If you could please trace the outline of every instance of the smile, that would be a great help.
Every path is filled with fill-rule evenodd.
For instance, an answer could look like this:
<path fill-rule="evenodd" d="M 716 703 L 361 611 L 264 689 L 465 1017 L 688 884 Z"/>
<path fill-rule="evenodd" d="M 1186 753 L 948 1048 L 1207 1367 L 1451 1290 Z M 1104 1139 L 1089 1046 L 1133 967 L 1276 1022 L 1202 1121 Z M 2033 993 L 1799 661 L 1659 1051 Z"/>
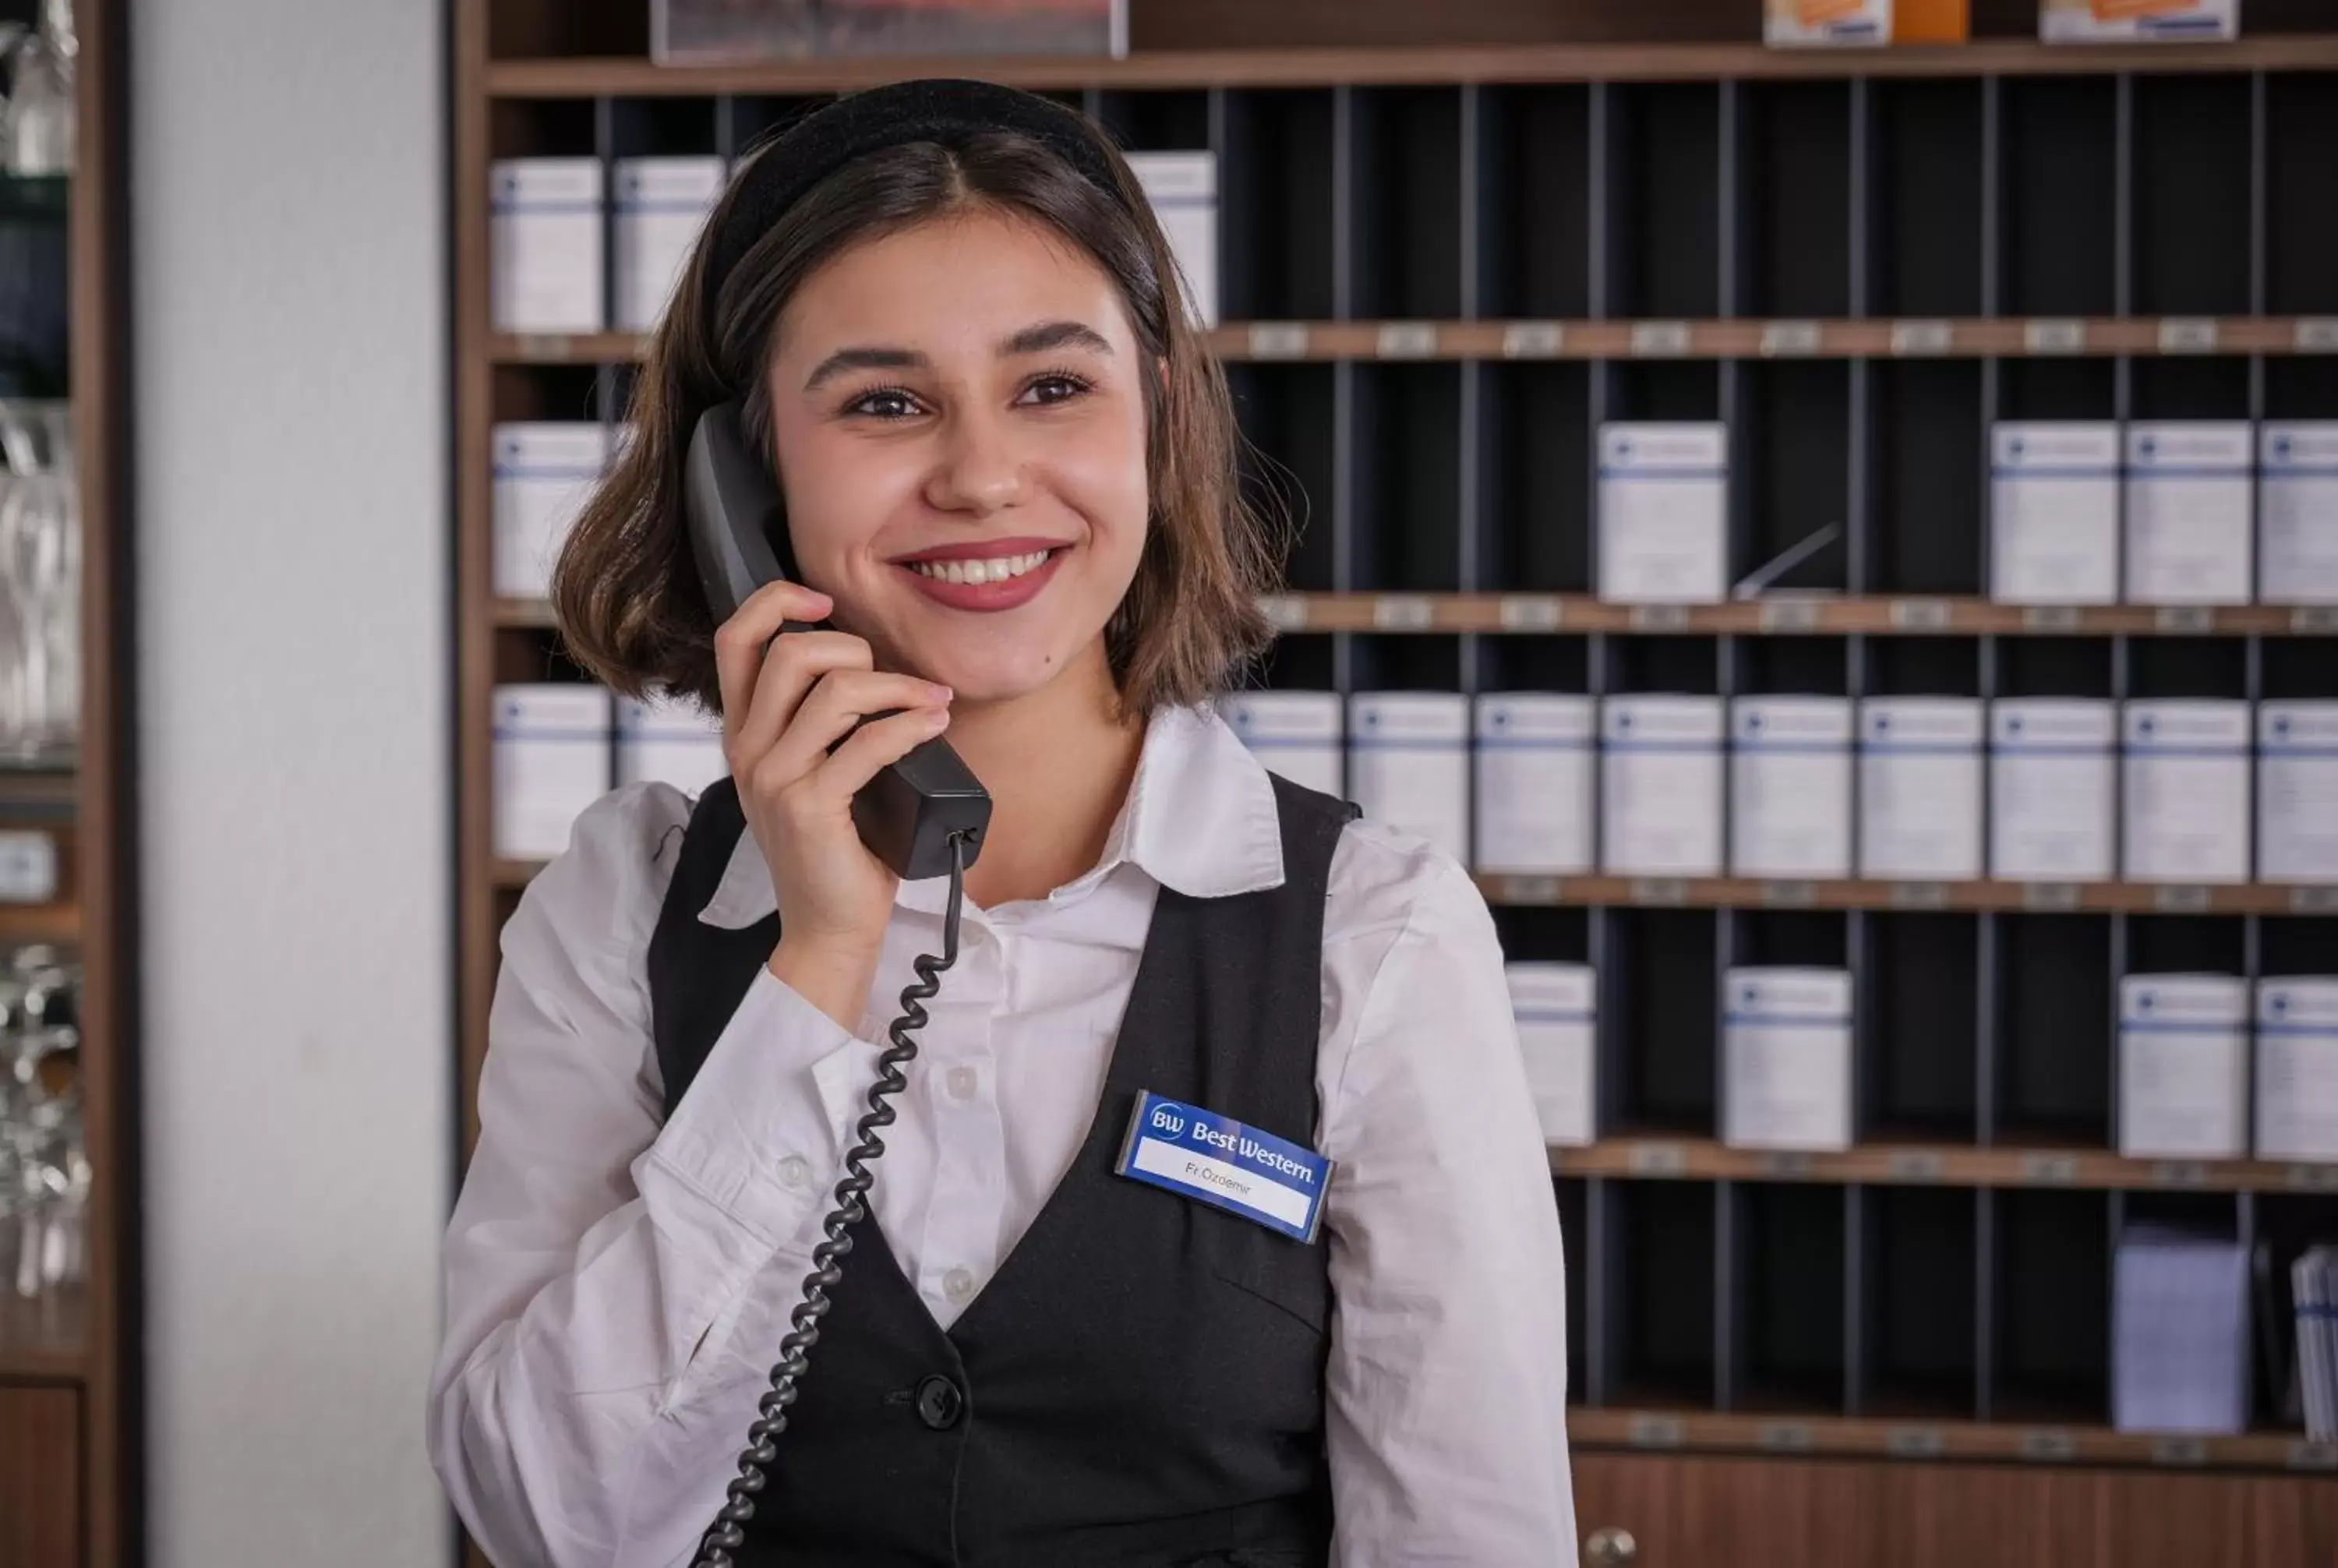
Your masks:
<path fill-rule="evenodd" d="M 1022 554 L 997 558 L 912 562 L 906 564 L 919 575 L 948 583 L 972 584 L 999 582 L 1019 577 L 1045 564 L 1053 552 L 1042 550 Z"/>
<path fill-rule="evenodd" d="M 991 612 L 1013 610 L 1035 599 L 1062 567 L 1071 545 L 1043 546 L 1012 554 L 898 562 L 914 589 L 930 602 L 958 612 Z"/>

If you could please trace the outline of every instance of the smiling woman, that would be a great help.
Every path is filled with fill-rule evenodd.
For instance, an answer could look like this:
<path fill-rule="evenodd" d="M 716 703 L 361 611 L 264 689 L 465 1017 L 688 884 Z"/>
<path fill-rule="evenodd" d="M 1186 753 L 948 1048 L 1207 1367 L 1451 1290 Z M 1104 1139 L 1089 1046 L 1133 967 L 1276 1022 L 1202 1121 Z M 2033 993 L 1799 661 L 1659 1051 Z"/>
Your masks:
<path fill-rule="evenodd" d="M 1223 375 L 1191 325 L 1173 257 L 1132 173 L 1100 143 L 1086 173 L 1027 130 L 1000 125 L 948 144 L 913 138 L 870 152 L 800 191 L 781 222 L 759 230 L 757 182 L 744 177 L 726 194 L 649 350 L 624 456 L 581 520 L 555 573 L 552 595 L 570 649 L 603 681 L 628 695 L 655 686 L 720 702 L 710 618 L 682 542 L 678 460 L 698 411 L 742 390 L 749 440 L 772 455 L 800 580 L 836 598 L 836 625 L 869 640 L 883 666 L 924 674 L 974 700 L 1013 669 L 1066 657 L 1082 617 L 1050 616 L 1061 636 L 997 643 L 1005 627 L 985 628 L 984 671 L 956 667 L 979 646 L 909 615 L 908 560 L 977 561 L 1049 550 L 1046 573 L 1104 629 L 1098 680 L 1131 718 L 1217 691 L 1272 639 L 1256 595 L 1272 586 L 1283 541 L 1242 501 L 1234 473 L 1235 434 Z M 928 593 L 922 603 L 977 611 L 988 603 Z M 1035 526 L 1026 491 L 1045 500 L 1046 530 Z"/>
<path fill-rule="evenodd" d="M 1264 530 L 1238 502 L 1226 386 L 1191 328 L 1165 241 L 1125 162 L 1086 120 L 1042 99 L 973 83 L 911 83 L 841 99 L 760 152 L 719 207 L 651 348 L 622 463 L 589 507 L 555 573 L 555 599 L 571 650 L 612 687 L 676 691 L 720 710 L 731 776 L 693 800 L 655 783 L 621 789 L 589 810 L 505 927 L 473 1159 L 447 1238 L 447 1329 L 432 1392 L 431 1454 L 460 1514 L 498 1562 L 537 1564 L 767 1563 L 862 1568 L 1390 1568 L 1423 1562 L 1552 1565 L 1574 1552 L 1565 1426 L 1565 1284 L 1553 1194 L 1490 916 L 1450 857 L 1265 769 L 1212 705 L 1268 638 L 1254 596 L 1275 580 Z M 857 836 L 857 792 L 943 730 L 991 802 L 966 875 L 900 879 Z M 771 546 L 718 623 L 691 554 L 691 493 L 722 540 Z M 1195 1171 L 1125 1134 L 1146 1103 L 1172 1104 L 1224 1155 Z"/>
<path fill-rule="evenodd" d="M 947 682 L 967 705 L 1013 692 L 1093 644 L 1135 578 L 1148 528 L 1146 365 L 1115 284 L 1084 253 L 1028 216 L 977 207 L 861 243 L 846 265 L 816 270 L 781 314 L 768 377 L 769 423 L 802 580 L 835 591 L 845 626 L 869 637 L 880 662 Z M 933 607 L 1002 617 L 973 639 Z M 1052 599 L 1046 614 L 1005 618 L 1045 589 Z M 1101 665 L 1088 675 L 1104 691 L 1112 673 Z M 993 337 L 993 323 L 1020 323 Z"/>

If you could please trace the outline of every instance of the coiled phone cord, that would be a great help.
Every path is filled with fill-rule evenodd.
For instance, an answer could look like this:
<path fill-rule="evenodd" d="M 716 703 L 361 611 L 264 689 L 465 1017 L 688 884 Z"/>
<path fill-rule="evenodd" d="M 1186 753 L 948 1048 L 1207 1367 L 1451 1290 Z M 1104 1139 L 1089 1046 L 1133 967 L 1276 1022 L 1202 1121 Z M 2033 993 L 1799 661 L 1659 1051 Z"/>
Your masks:
<path fill-rule="evenodd" d="M 845 1155 L 846 1174 L 833 1190 L 837 1204 L 821 1224 L 829 1238 L 813 1250 L 813 1268 L 802 1286 L 802 1299 L 791 1315 L 793 1331 L 781 1341 L 781 1351 L 738 1463 L 739 1475 L 728 1485 L 726 1502 L 702 1542 L 695 1568 L 734 1568 L 734 1554 L 745 1545 L 743 1526 L 752 1518 L 777 1452 L 776 1438 L 788 1428 L 788 1414 L 830 1302 L 829 1294 L 841 1279 L 840 1261 L 853 1245 L 848 1230 L 868 1213 L 864 1200 L 874 1181 L 869 1166 L 885 1152 L 878 1130 L 893 1123 L 897 1114 L 886 1100 L 907 1086 L 901 1068 L 916 1057 L 918 1046 L 911 1033 L 928 1021 L 923 1002 L 938 993 L 938 975 L 953 965 L 958 956 L 967 833 L 950 834 L 951 862 L 940 956 L 921 955 L 912 964 L 919 979 L 903 989 L 900 1015 L 889 1026 L 889 1047 L 879 1055 L 879 1074 L 868 1095 L 869 1111 L 856 1125 L 857 1142 Z"/>

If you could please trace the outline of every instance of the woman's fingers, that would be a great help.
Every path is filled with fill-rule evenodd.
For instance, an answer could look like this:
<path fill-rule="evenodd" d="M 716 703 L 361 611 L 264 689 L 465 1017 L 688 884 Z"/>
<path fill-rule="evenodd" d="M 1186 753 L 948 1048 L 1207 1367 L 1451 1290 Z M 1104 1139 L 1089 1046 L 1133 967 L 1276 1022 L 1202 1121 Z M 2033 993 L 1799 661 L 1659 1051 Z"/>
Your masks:
<path fill-rule="evenodd" d="M 863 669 L 839 669 L 828 672 L 815 681 L 771 749 L 771 755 L 787 758 L 793 771 L 801 772 L 814 767 L 863 720 L 896 710 L 947 706 L 948 691 L 911 675 Z"/>
<path fill-rule="evenodd" d="M 798 787 L 812 794 L 814 809 L 832 809 L 838 801 L 848 803 L 884 767 L 901 759 L 919 744 L 946 731 L 950 713 L 945 706 L 911 708 L 864 724 L 799 779 Z"/>
<path fill-rule="evenodd" d="M 716 631 L 713 638 L 719 691 L 728 730 L 748 712 L 752 694 L 771 641 L 788 620 L 816 621 L 829 614 L 833 605 L 827 596 L 801 583 L 778 579 L 756 591 Z"/>
<path fill-rule="evenodd" d="M 735 769 L 752 769 L 793 726 L 804 702 L 830 675 L 866 672 L 872 663 L 871 650 L 863 639 L 837 631 L 806 631 L 779 634 L 770 641 L 749 692 L 737 710 L 726 709 L 726 743 Z"/>

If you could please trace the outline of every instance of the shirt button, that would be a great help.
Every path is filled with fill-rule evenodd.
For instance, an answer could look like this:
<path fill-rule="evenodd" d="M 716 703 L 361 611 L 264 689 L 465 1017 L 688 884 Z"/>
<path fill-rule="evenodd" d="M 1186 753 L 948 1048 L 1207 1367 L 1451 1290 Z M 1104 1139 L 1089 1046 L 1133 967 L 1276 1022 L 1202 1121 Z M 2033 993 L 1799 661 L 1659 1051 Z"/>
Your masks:
<path fill-rule="evenodd" d="M 780 1162 L 779 1172 L 782 1183 L 790 1189 L 801 1191 L 809 1185 L 810 1174 L 810 1163 L 801 1155 L 790 1155 Z"/>
<path fill-rule="evenodd" d="M 963 1412 L 964 1396 L 953 1380 L 940 1375 L 931 1375 L 921 1380 L 917 1387 L 915 1406 L 919 1420 L 932 1430 L 945 1430 L 955 1425 Z"/>
<path fill-rule="evenodd" d="M 953 1305 L 963 1305 L 974 1293 L 976 1282 L 973 1273 L 968 1269 L 961 1267 L 949 1269 L 943 1278 L 943 1287 L 946 1297 Z"/>
<path fill-rule="evenodd" d="M 962 1102 L 973 1100 L 977 1085 L 977 1074 L 972 1067 L 960 1066 L 950 1070 L 946 1080 L 948 1093 L 952 1099 Z"/>

